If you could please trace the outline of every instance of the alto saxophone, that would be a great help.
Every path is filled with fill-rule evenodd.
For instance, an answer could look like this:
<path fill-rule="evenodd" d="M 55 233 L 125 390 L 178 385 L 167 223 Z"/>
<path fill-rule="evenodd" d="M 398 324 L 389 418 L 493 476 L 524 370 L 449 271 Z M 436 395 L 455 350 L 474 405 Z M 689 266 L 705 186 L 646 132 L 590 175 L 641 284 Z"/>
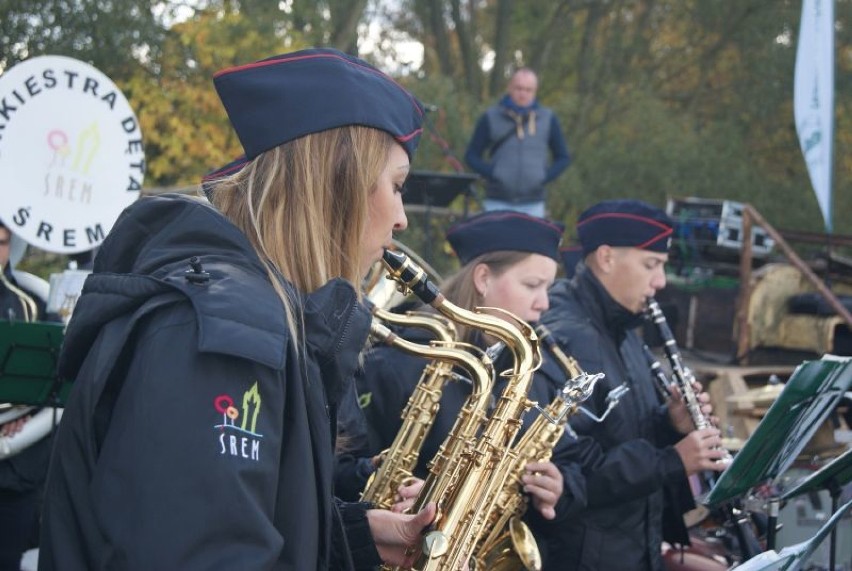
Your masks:
<path fill-rule="evenodd" d="M 475 553 L 476 569 L 507 571 L 540 569 L 541 559 L 534 559 L 522 551 L 521 547 L 529 542 L 521 534 L 525 531 L 517 525 L 527 508 L 527 498 L 522 492 L 523 485 L 522 478 L 526 465 L 532 462 L 545 462 L 550 460 L 554 448 L 564 432 L 568 418 L 577 412 L 579 405 L 590 397 L 597 382 L 604 377 L 604 373 L 590 374 L 583 371 L 575 359 L 565 354 L 557 344 L 547 328 L 540 324 L 536 328 L 539 337 L 547 346 L 566 375 L 566 380 L 559 393 L 546 409 L 539 409 L 540 413 L 514 447 L 517 455 L 510 469 L 511 477 L 501 492 L 497 504 L 498 508 L 491 513 L 489 519 L 489 531 L 477 548 Z"/>
<path fill-rule="evenodd" d="M 403 291 L 411 291 L 442 314 L 460 323 L 476 328 L 501 341 L 513 356 L 513 369 L 502 374 L 508 375 L 507 386 L 487 420 L 483 423 L 491 398 L 477 401 L 467 410 L 463 409 L 456 424 L 430 465 L 427 480 L 413 507 L 416 512 L 434 500 L 438 509 L 432 527 L 424 536 L 422 550 L 416 557 L 412 568 L 421 571 L 434 571 L 440 569 L 458 569 L 471 562 L 475 546 L 485 532 L 487 517 L 492 511 L 506 482 L 515 454 L 511 447 L 520 427 L 523 414 L 534 404 L 526 396 L 533 374 L 541 359 L 537 336 L 531 326 L 506 313 L 517 324 L 483 312 L 482 308 L 472 311 L 461 308 L 447 301 L 422 270 L 401 253 L 385 251 L 383 259 L 388 269 L 390 279 L 394 279 Z"/>
<path fill-rule="evenodd" d="M 662 311 L 654 298 L 647 298 L 646 318 L 655 325 L 664 343 L 664 350 L 675 383 L 681 393 L 688 412 L 696 429 L 700 430 L 706 428 L 713 427 L 713 422 L 701 411 L 701 404 L 693 387 L 695 377 L 690 368 L 683 363 L 680 352 L 673 334 Z M 718 460 L 722 462 L 728 462 L 732 459 L 729 452 L 725 451 L 726 456 Z M 654 371 L 655 376 L 660 372 Z"/>
<path fill-rule="evenodd" d="M 482 385 L 490 386 L 492 374 L 489 361 L 475 359 L 469 352 L 451 345 L 455 339 L 455 326 L 440 315 L 414 314 L 399 315 L 374 307 L 373 315 L 383 321 L 427 328 L 437 336 L 428 346 L 409 342 L 376 325 L 372 331 L 374 339 L 408 353 L 430 359 L 407 403 L 402 415 L 402 424 L 391 445 L 380 454 L 381 462 L 376 472 L 371 475 L 361 496 L 361 501 L 368 501 L 381 508 L 389 509 L 393 504 L 397 489 L 411 478 L 418 461 L 423 442 L 434 422 L 444 385 L 454 376 L 453 365 L 460 365 L 473 373 L 475 394 L 485 390 Z"/>

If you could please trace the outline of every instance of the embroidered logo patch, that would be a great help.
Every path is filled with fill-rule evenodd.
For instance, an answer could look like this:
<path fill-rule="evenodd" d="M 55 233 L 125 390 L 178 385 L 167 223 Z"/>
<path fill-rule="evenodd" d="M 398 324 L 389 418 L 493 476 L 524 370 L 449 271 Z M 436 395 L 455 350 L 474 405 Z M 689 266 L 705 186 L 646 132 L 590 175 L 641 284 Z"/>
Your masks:
<path fill-rule="evenodd" d="M 261 404 L 261 399 L 257 382 L 248 390 L 243 393 L 239 409 L 235 405 L 235 401 L 230 395 L 224 394 L 215 397 L 213 402 L 215 410 L 222 415 L 222 422 L 213 426 L 219 433 L 219 454 L 258 461 L 260 453 L 260 442 L 263 436 L 256 432 L 257 422 Z"/>

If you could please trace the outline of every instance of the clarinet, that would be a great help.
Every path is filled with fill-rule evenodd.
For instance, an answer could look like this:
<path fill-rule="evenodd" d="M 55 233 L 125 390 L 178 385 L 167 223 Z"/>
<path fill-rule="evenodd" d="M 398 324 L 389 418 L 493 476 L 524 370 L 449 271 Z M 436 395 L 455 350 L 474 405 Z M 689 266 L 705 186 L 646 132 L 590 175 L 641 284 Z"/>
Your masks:
<path fill-rule="evenodd" d="M 663 370 L 662 366 L 647 344 L 643 344 L 643 351 L 654 378 L 656 382 L 655 385 L 662 400 L 667 402 L 671 397 L 671 392 L 669 389 L 669 380 Z"/>
<path fill-rule="evenodd" d="M 674 381 L 680 390 L 688 411 L 695 427 L 699 430 L 714 426 L 710 420 L 701 410 L 701 404 L 694 390 L 693 385 L 695 378 L 691 370 L 683 364 L 680 352 L 673 334 L 659 305 L 654 298 L 647 298 L 646 316 L 656 327 L 664 343 L 664 351 L 669 364 Z M 731 455 L 726 450 L 726 455 L 719 462 L 727 462 L 731 460 Z"/>
<path fill-rule="evenodd" d="M 700 404 L 692 386 L 695 378 L 690 369 L 683 364 L 675 339 L 659 306 L 655 299 L 648 297 L 646 317 L 653 322 L 664 342 L 664 350 L 675 382 L 680 389 L 692 419 L 697 429 L 711 427 L 712 423 L 701 410 Z M 740 507 L 727 503 L 719 508 L 725 521 L 726 533 L 734 532 L 742 561 L 746 561 L 762 551 L 761 544 L 753 527 L 751 516 Z M 711 472 L 705 472 L 700 475 L 704 485 L 709 490 L 715 486 L 715 475 Z M 716 462 L 727 463 L 733 460 L 731 454 L 725 449 L 725 456 Z M 664 373 L 652 366 L 652 373 L 659 378 L 665 378 Z M 645 357 L 656 360 L 648 349 Z"/>
<path fill-rule="evenodd" d="M 689 368 L 684 365 L 676 341 L 663 313 L 655 299 L 648 297 L 646 313 L 647 317 L 656 327 L 664 343 L 664 351 L 669 364 L 674 381 L 682 393 L 683 398 L 696 429 L 700 430 L 713 426 L 701 410 L 701 405 L 693 387 L 695 377 Z"/>

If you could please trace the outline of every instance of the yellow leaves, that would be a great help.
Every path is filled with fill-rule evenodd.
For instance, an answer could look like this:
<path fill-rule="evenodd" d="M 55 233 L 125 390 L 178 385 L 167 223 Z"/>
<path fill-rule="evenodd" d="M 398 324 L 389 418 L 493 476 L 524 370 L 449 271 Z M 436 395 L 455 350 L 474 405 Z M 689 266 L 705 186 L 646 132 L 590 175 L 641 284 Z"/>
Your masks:
<path fill-rule="evenodd" d="M 148 70 L 140 70 L 122 86 L 139 119 L 146 148 L 148 170 L 145 183 L 149 186 L 190 185 L 199 183 L 203 175 L 238 156 L 242 151 L 238 141 L 232 131 L 212 83 L 213 74 L 223 68 L 252 61 L 296 48 L 285 48 L 283 41 L 260 34 L 255 26 L 239 14 L 219 14 L 199 11 L 196 16 L 170 28 L 159 61 L 152 62 Z"/>

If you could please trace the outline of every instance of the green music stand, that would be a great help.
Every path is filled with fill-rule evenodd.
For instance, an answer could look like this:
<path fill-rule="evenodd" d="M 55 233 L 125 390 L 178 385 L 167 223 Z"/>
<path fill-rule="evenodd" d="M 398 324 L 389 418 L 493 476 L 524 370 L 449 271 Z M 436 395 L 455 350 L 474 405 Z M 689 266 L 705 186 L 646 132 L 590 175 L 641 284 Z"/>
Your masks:
<path fill-rule="evenodd" d="M 852 500 L 850 500 L 833 515 L 826 524 L 822 526 L 812 538 L 803 542 L 783 548 L 780 552 L 767 551 L 737 566 L 737 571 L 800 571 L 809 558 L 829 533 L 834 534 L 838 523 L 852 506 Z"/>
<path fill-rule="evenodd" d="M 753 433 L 725 471 L 720 474 L 713 488 L 702 501 L 711 506 L 732 500 L 759 486 L 779 478 L 793 462 L 852 383 L 852 359 L 827 355 L 819 360 L 807 361 L 797 367 L 781 392 Z M 774 549 L 777 518 L 780 505 L 780 497 L 769 497 L 769 528 L 767 534 L 767 549 Z"/>
<path fill-rule="evenodd" d="M 781 500 L 785 501 L 804 493 L 826 489 L 831 497 L 832 513 L 837 513 L 841 491 L 842 487 L 852 479 L 852 447 L 843 454 L 824 466 L 816 472 L 798 482 L 793 487 L 781 494 Z M 835 570 L 837 541 L 836 529 L 831 529 L 830 541 L 829 568 Z"/>
<path fill-rule="evenodd" d="M 49 406 L 64 406 L 71 383 L 59 379 L 57 369 L 58 359 L 64 335 L 64 326 L 58 323 L 40 322 L 31 323 L 16 321 L 0 321 L 0 402 L 24 405 Z"/>
<path fill-rule="evenodd" d="M 852 479 L 852 447 L 843 454 L 822 467 L 817 471 L 799 481 L 792 487 L 784 492 L 781 496 L 781 500 L 787 500 L 807 492 L 825 489 L 837 489 L 841 488 Z"/>

